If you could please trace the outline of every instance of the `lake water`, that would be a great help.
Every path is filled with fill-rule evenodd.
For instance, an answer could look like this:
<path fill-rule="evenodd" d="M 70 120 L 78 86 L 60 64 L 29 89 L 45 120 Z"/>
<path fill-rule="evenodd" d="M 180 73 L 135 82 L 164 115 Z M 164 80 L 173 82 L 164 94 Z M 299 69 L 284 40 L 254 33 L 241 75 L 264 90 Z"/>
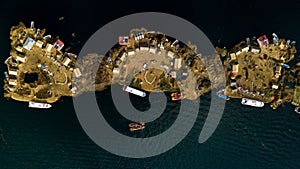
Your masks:
<path fill-rule="evenodd" d="M 25 168 L 115 168 L 125 169 L 130 168 L 147 168 L 151 169 L 166 168 L 217 168 L 221 169 L 258 168 L 266 169 L 283 168 L 300 168 L 300 116 L 293 111 L 294 107 L 287 103 L 274 111 L 268 105 L 261 109 L 252 107 L 241 106 L 239 99 L 232 99 L 226 103 L 226 107 L 221 122 L 213 135 L 203 144 L 198 144 L 198 138 L 210 106 L 210 98 L 208 94 L 201 98 L 201 103 L 198 118 L 194 126 L 186 138 L 174 148 L 164 154 L 144 159 L 136 159 L 126 158 L 114 155 L 104 150 L 91 141 L 82 129 L 75 114 L 71 98 L 63 98 L 61 102 L 55 103 L 52 109 L 48 110 L 29 109 L 27 103 L 18 102 L 1 98 L 0 107 L 0 168 L 8 169 Z M 9 55 L 10 46 L 9 35 L 9 30 L 12 25 L 16 25 L 20 21 L 24 21 L 29 26 L 31 20 L 35 21 L 37 27 L 48 27 L 47 33 L 60 35 L 67 47 L 73 40 L 70 33 L 76 32 L 81 42 L 70 49 L 74 53 L 78 53 L 86 40 L 98 29 L 110 21 L 127 14 L 134 12 L 151 11 L 160 11 L 175 14 L 189 20 L 203 30 L 215 45 L 225 45 L 229 47 L 249 36 L 266 34 L 271 37 L 271 33 L 275 32 L 280 36 L 295 39 L 300 37 L 299 24 L 299 4 L 293 4 L 281 3 L 280 7 L 257 1 L 247 4 L 224 1 L 216 5 L 212 2 L 205 2 L 208 4 L 196 6 L 191 3 L 189 9 L 182 9 L 181 5 L 177 4 L 172 8 L 164 8 L 160 6 L 146 6 L 145 2 L 141 3 L 143 7 L 132 9 L 132 5 L 141 1 L 133 1 L 121 4 L 123 10 L 114 13 L 114 2 L 107 2 L 107 9 L 95 4 L 89 4 L 84 2 L 64 3 L 57 7 L 57 12 L 51 12 L 54 7 L 50 4 L 42 6 L 30 6 L 21 0 L 16 8 L 12 1 L 2 6 L 1 18 L 5 18 L 1 25 L 0 39 L 1 49 L 0 61 L 2 64 Z M 170 126 L 176 117 L 179 104 L 170 103 L 169 108 L 163 116 L 165 120 L 158 126 L 150 126 L 144 132 L 163 132 Z M 108 100 L 103 110 L 108 114 L 107 118 L 113 121 L 120 118 L 113 108 L 113 104 Z M 127 124 L 118 123 L 113 126 L 119 131 L 123 131 Z M 132 102 L 139 102 L 139 109 L 142 109 L 149 104 L 133 98 Z M 107 97 L 110 91 L 97 92 L 97 98 Z M 268 9 L 280 8 L 282 12 L 263 12 L 268 5 Z M 59 16 L 65 16 L 65 22 L 58 22 Z M 37 13 L 37 8 L 42 8 L 44 12 Z M 0 73 L 5 70 L 4 64 L 0 68 Z M 0 78 L 4 79 L 3 72 Z M 3 81 L 1 80 L 0 85 L 3 86 Z M 0 88 L 2 94 L 4 89 Z"/>

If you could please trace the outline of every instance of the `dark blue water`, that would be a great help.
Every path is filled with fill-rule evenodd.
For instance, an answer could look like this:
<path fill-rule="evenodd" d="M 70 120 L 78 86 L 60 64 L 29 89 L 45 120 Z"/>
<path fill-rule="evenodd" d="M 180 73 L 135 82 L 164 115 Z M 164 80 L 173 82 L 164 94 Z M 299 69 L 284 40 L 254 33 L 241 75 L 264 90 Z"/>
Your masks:
<path fill-rule="evenodd" d="M 286 104 L 274 111 L 268 105 L 261 109 L 241 106 L 238 100 L 233 99 L 227 102 L 223 117 L 217 129 L 210 139 L 203 144 L 198 144 L 198 138 L 210 106 L 209 94 L 201 97 L 201 102 L 198 119 L 187 137 L 173 149 L 161 155 L 144 159 L 133 159 L 116 156 L 102 149 L 92 142 L 82 129 L 75 114 L 71 98 L 63 98 L 62 102 L 55 103 L 52 110 L 44 110 L 28 109 L 26 103 L 0 98 L 0 168 L 88 168 L 152 168 L 228 168 L 232 169 L 245 168 L 271 168 L 300 168 L 300 116 L 293 111 L 293 106 Z M 9 30 L 12 25 L 16 25 L 20 21 L 24 21 L 29 26 L 31 20 L 35 21 L 38 28 L 48 27 L 47 33 L 60 36 L 67 46 L 72 40 L 71 33 L 76 32 L 81 43 L 71 48 L 71 52 L 78 53 L 84 43 L 95 31 L 108 22 L 130 13 L 148 11 L 160 11 L 175 14 L 188 20 L 202 29 L 215 45 L 225 46 L 229 47 L 249 36 L 274 33 L 295 40 L 300 37 L 299 27 L 298 2 L 288 3 L 276 2 L 270 3 L 257 1 L 247 2 L 222 1 L 218 2 L 211 1 L 196 5 L 191 1 L 185 1 L 186 7 L 181 3 L 172 3 L 172 7 L 166 2 L 159 5 L 149 5 L 149 3 L 134 0 L 120 2 L 118 6 L 111 0 L 104 5 L 84 2 L 61 3 L 54 8 L 58 12 L 53 12 L 54 2 L 46 2 L 42 5 L 37 3 L 17 2 L 7 2 L 0 7 L 2 20 L 0 30 L 0 40 L 1 48 L 0 52 L 1 73 L 5 70 L 3 62 L 9 55 L 10 46 L 9 35 Z M 165 120 L 159 127 L 151 126 L 152 131 L 146 130 L 142 132 L 162 132 L 173 122 L 176 115 L 177 106 L 172 103 L 164 116 Z M 107 102 L 104 110 L 112 122 L 116 119 L 123 121 L 117 117 L 106 112 L 114 112 L 112 103 Z M 120 131 L 124 131 L 124 124 L 120 123 L 112 125 Z M 97 93 L 99 98 L 109 95 L 109 90 Z M 59 16 L 65 16 L 65 22 L 58 22 Z M 141 109 L 148 103 L 139 103 Z M 44 12 L 37 10 L 42 8 Z M 134 6 L 140 4 L 139 8 Z M 0 88 L 2 94 L 4 89 Z M 299 50 L 299 43 L 296 44 Z M 1 74 L 1 79 L 5 77 Z M 142 102 L 137 100 L 133 102 Z M 3 85 L 2 79 L 0 84 Z"/>

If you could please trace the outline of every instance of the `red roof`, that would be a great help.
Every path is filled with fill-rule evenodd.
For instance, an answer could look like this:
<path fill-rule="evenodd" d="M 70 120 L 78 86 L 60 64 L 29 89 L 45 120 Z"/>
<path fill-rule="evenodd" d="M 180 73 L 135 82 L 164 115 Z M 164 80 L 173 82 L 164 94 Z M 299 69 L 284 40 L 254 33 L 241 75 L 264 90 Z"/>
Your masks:
<path fill-rule="evenodd" d="M 269 41 L 266 35 L 263 35 L 258 38 L 259 42 L 260 40 L 260 46 L 265 46 L 269 44 Z M 264 42 L 265 40 L 265 44 Z"/>

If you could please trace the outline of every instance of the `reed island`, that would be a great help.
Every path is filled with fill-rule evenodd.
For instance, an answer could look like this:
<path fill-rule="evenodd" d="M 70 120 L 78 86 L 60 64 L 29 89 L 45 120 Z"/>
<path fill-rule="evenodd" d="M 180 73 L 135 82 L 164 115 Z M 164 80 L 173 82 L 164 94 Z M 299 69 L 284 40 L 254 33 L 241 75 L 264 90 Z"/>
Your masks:
<path fill-rule="evenodd" d="M 4 97 L 20 101 L 29 102 L 53 103 L 57 101 L 63 96 L 71 96 L 76 97 L 85 92 L 92 91 L 101 91 L 113 84 L 120 84 L 144 92 L 172 92 L 175 100 L 186 99 L 194 100 L 206 93 L 216 90 L 221 99 L 244 98 L 268 104 L 275 109 L 280 105 L 289 102 L 296 106 L 300 106 L 300 65 L 297 61 L 295 41 L 278 37 L 275 33 L 268 35 L 271 39 L 264 35 L 257 37 L 247 38 L 231 48 L 223 47 L 216 47 L 215 53 L 210 56 L 202 56 L 201 51 L 197 51 L 197 46 L 191 43 L 186 44 L 175 38 L 160 32 L 147 31 L 146 29 L 133 29 L 127 36 L 121 35 L 116 40 L 116 44 L 105 54 L 89 53 L 82 59 L 77 59 L 77 55 L 64 50 L 64 43 L 57 37 L 45 34 L 46 29 L 36 29 L 33 21 L 29 28 L 22 23 L 12 27 L 10 33 L 11 44 L 12 48 L 8 57 L 5 61 L 7 68 L 4 81 Z M 223 64 L 216 68 L 215 64 L 221 60 Z M 225 80 L 225 86 L 221 86 Z"/>

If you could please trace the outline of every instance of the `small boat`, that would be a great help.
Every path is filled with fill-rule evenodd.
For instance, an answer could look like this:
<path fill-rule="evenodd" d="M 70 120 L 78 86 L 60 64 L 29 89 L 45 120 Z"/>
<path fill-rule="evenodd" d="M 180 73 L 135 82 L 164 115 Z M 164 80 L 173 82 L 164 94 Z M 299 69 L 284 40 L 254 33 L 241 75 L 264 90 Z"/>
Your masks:
<path fill-rule="evenodd" d="M 297 113 L 300 114 L 300 107 L 297 107 L 293 110 Z"/>
<path fill-rule="evenodd" d="M 135 131 L 142 130 L 146 127 L 141 125 L 139 126 L 138 126 L 130 128 L 130 131 Z"/>
<path fill-rule="evenodd" d="M 134 127 L 138 125 L 145 125 L 145 122 L 137 122 L 133 123 L 131 123 L 130 122 L 129 127 Z"/>
<path fill-rule="evenodd" d="M 51 108 L 52 107 L 51 104 L 45 103 L 41 103 L 29 101 L 29 103 L 28 107 L 33 108 Z"/>
<path fill-rule="evenodd" d="M 225 90 L 226 89 L 223 89 L 221 90 L 216 93 L 219 98 L 227 100 L 230 100 L 230 98 L 224 94 Z"/>
<path fill-rule="evenodd" d="M 145 127 L 145 122 L 136 122 L 135 123 L 131 123 L 129 124 L 130 130 L 130 131 L 134 131 L 143 130 Z"/>
<path fill-rule="evenodd" d="M 172 99 L 173 101 L 182 100 L 184 98 L 182 93 L 180 92 L 175 92 L 171 94 Z"/>
<path fill-rule="evenodd" d="M 255 107 L 263 107 L 264 105 L 264 103 L 260 101 L 246 98 L 242 98 L 241 104 Z"/>
<path fill-rule="evenodd" d="M 9 81 L 9 77 L 7 72 L 5 70 L 4 74 L 7 81 Z"/>

